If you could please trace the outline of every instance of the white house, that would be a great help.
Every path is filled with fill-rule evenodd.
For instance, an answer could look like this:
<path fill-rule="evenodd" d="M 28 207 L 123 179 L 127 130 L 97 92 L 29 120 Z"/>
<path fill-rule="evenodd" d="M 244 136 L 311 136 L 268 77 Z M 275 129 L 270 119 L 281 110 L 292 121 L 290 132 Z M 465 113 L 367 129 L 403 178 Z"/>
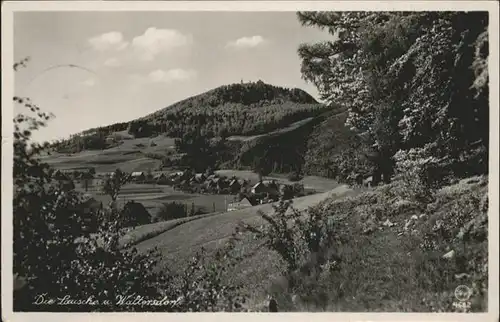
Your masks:
<path fill-rule="evenodd" d="M 257 182 L 251 189 L 251 193 L 254 194 L 260 193 L 264 191 L 265 191 L 265 185 L 261 182 Z"/>
<path fill-rule="evenodd" d="M 145 175 L 144 172 L 132 172 L 131 176 L 132 180 L 139 181 L 140 181 L 145 179 Z"/>
<path fill-rule="evenodd" d="M 234 211 L 240 209 L 248 208 L 253 206 L 251 202 L 246 198 L 245 198 L 238 202 L 230 203 L 228 205 L 227 211 Z"/>

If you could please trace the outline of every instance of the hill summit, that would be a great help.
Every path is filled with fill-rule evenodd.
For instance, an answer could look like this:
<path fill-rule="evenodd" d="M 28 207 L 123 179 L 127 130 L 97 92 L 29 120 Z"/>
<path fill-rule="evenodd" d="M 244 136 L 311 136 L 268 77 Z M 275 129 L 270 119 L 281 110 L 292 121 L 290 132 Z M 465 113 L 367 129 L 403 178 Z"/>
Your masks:
<path fill-rule="evenodd" d="M 264 133 L 278 129 L 300 120 L 316 115 L 324 106 L 319 103 L 309 94 L 298 88 L 286 88 L 267 84 L 260 80 L 253 82 L 224 85 L 208 91 L 185 99 L 143 117 L 127 122 L 117 123 L 104 127 L 89 129 L 79 134 L 83 136 L 94 135 L 106 137 L 115 132 L 127 131 L 136 137 L 150 137 L 161 134 L 172 137 L 181 137 L 186 133 L 193 130 L 201 132 L 208 137 L 224 135 L 252 135 Z"/>
<path fill-rule="evenodd" d="M 227 85 L 223 85 L 198 95 L 193 96 L 173 104 L 156 112 L 144 117 L 145 119 L 167 113 L 173 110 L 178 110 L 202 108 L 213 108 L 227 104 L 235 104 L 247 107 L 263 106 L 273 104 L 283 104 L 287 102 L 302 104 L 319 104 L 314 98 L 303 90 L 296 88 L 286 88 L 267 84 L 260 80 L 256 82 L 238 83 Z"/>

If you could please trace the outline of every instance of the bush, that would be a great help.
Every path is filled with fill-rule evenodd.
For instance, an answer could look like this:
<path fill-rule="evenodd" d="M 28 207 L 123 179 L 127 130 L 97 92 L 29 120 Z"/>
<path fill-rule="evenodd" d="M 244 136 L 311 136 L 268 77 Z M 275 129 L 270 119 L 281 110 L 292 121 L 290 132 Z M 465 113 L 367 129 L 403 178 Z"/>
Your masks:
<path fill-rule="evenodd" d="M 14 164 L 13 171 L 14 187 L 13 210 L 13 257 L 14 289 L 13 306 L 14 311 L 74 312 L 119 311 L 202 311 L 238 310 L 239 286 L 225 283 L 225 274 L 238 258 L 232 254 L 231 244 L 211 257 L 202 252 L 197 255 L 194 261 L 182 269 L 182 274 L 171 273 L 165 268 L 156 269 L 159 253 L 155 250 L 140 253 L 134 248 L 122 249 L 119 242 L 125 231 L 120 209 L 115 206 L 92 212 L 99 228 L 95 234 L 82 229 L 85 209 L 81 195 L 70 188 L 62 191 L 50 176 L 50 167 L 39 160 L 38 155 L 47 148 L 48 144 L 41 145 L 31 141 L 31 133 L 51 118 L 28 100 L 17 97 L 13 100 L 37 114 L 38 118 L 19 114 L 14 120 Z M 121 296 L 138 294 L 146 300 L 161 299 L 178 300 L 175 305 L 136 305 L 129 303 L 119 304 L 117 300 Z M 116 197 L 126 175 L 118 171 L 108 182 L 106 193 Z M 52 300 L 57 298 L 86 301 L 79 305 L 61 305 L 57 303 L 36 304 L 37 300 Z"/>
<path fill-rule="evenodd" d="M 159 160 L 163 160 L 165 157 L 164 155 L 157 153 L 149 153 L 151 152 L 143 154 L 148 158 Z"/>
<path fill-rule="evenodd" d="M 268 248 L 278 253 L 283 261 L 287 264 L 285 274 L 291 278 L 291 285 L 294 286 L 294 274 L 299 268 L 303 271 L 306 270 L 308 274 L 312 274 L 320 268 L 329 258 L 335 256 L 328 250 L 336 240 L 334 232 L 334 223 L 329 217 L 324 215 L 324 210 L 321 205 L 316 207 L 310 208 L 303 213 L 291 207 L 292 201 L 280 201 L 277 205 L 273 205 L 274 211 L 274 215 L 268 215 L 262 212 L 258 213 L 268 223 L 259 227 L 248 225 L 244 225 L 240 228 L 246 231 L 252 233 L 257 239 L 261 239 Z"/>
<path fill-rule="evenodd" d="M 122 212 L 122 216 L 124 223 L 123 222 L 124 227 L 135 226 L 147 224 L 151 223 L 151 216 L 144 206 L 140 203 L 134 201 L 130 201 L 126 203 Z"/>
<path fill-rule="evenodd" d="M 433 197 L 436 190 L 442 182 L 443 176 L 439 176 L 441 159 L 431 156 L 428 150 L 424 149 L 411 149 L 407 151 L 399 150 L 394 157 L 396 164 L 396 179 L 400 184 L 400 195 L 404 198 L 421 203 L 425 203 L 433 201 Z"/>
<path fill-rule="evenodd" d="M 174 219 L 183 218 L 188 216 L 188 213 L 186 207 L 183 203 L 179 203 L 174 201 L 175 202 L 165 203 L 163 205 L 158 211 L 155 216 L 154 221 L 165 221 Z"/>
<path fill-rule="evenodd" d="M 293 186 L 287 185 L 283 188 L 281 198 L 285 200 L 293 199 L 295 190 L 294 192 Z"/>

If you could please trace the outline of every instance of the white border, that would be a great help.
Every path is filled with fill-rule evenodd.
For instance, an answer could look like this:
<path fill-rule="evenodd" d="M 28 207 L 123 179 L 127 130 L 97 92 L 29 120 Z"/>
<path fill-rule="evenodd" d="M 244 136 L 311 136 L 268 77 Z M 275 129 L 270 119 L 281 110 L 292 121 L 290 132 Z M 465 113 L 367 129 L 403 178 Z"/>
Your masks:
<path fill-rule="evenodd" d="M 2 188 L 2 290 L 2 321 L 26 321 L 30 320 L 45 321 L 88 321 L 89 319 L 106 322 L 145 319 L 149 321 L 184 321 L 201 319 L 205 321 L 231 321 L 235 319 L 250 321 L 255 319 L 283 321 L 293 319 L 297 321 L 312 319 L 316 321 L 330 321 L 334 319 L 353 321 L 385 321 L 389 320 L 412 321 L 499 321 L 499 312 L 498 225 L 499 221 L 498 184 L 498 147 L 499 139 L 498 135 L 499 105 L 498 93 L 499 83 L 499 53 L 498 48 L 499 6 L 497 1 L 190 1 L 59 1 L 11 1 L 2 3 Z M 12 98 L 14 94 L 13 87 L 13 11 L 20 11 L 300 11 L 298 10 L 369 11 L 395 10 L 404 11 L 489 11 L 490 18 L 490 52 L 489 61 L 490 93 L 490 111 L 489 210 L 489 290 L 488 303 L 489 313 L 467 314 L 379 313 L 241 313 L 237 314 L 223 313 L 31 313 L 12 313 L 12 306 L 12 185 L 12 160 L 13 107 Z"/>

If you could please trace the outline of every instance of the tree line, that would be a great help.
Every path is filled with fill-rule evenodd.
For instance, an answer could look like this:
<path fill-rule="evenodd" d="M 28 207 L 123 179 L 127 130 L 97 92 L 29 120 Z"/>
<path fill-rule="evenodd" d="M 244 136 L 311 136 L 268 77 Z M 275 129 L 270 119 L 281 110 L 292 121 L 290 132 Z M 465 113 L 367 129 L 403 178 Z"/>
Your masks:
<path fill-rule="evenodd" d="M 299 12 L 297 16 L 302 25 L 322 29 L 332 34 L 332 40 L 311 44 L 304 44 L 297 50 L 302 62 L 301 70 L 304 79 L 316 85 L 323 100 L 348 108 L 345 126 L 356 135 L 368 153 L 357 153 L 372 159 L 375 165 L 374 178 L 390 177 L 397 166 L 396 161 L 412 160 L 409 151 L 413 151 L 423 158 L 435 158 L 436 164 L 449 174 L 460 176 L 487 172 L 489 137 L 488 64 L 488 14 L 484 12 Z M 333 166 L 339 167 L 346 160 L 340 159 Z M 330 141 L 336 140 L 332 132 Z M 358 157 L 346 154 L 345 158 Z M 346 173 L 353 170 L 345 168 Z"/>
<path fill-rule="evenodd" d="M 60 142 L 56 142 L 53 146 L 62 151 L 77 152 L 88 149 L 105 149 L 112 144 L 105 139 L 114 132 L 126 131 L 136 137 L 150 137 L 163 134 L 171 137 L 180 138 L 184 135 L 191 132 L 198 132 L 204 136 L 210 137 L 237 135 L 253 135 L 265 133 L 284 127 L 292 123 L 308 117 L 317 115 L 326 108 L 318 103 L 307 93 L 298 89 L 290 89 L 266 84 L 260 81 L 248 83 L 225 85 L 196 96 L 191 97 L 145 117 L 128 122 L 122 122 L 103 127 L 89 129 Z"/>

